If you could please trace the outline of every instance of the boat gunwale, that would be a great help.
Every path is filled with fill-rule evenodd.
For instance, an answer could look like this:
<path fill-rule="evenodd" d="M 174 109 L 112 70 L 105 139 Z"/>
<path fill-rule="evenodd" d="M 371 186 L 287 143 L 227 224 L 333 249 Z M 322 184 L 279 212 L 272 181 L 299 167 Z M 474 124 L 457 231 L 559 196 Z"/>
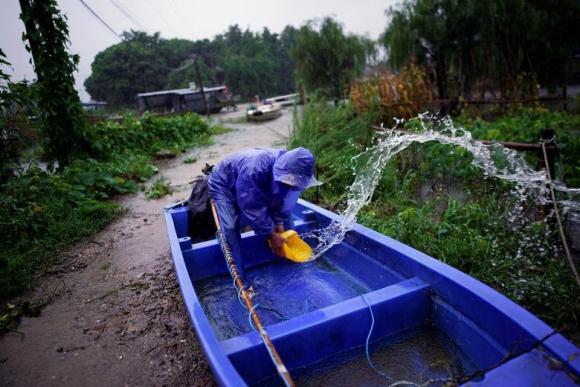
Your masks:
<path fill-rule="evenodd" d="M 189 317 L 191 321 L 196 334 L 197 339 L 218 383 L 223 386 L 229 386 L 240 385 L 241 377 L 223 350 L 207 318 L 195 291 L 182 253 L 177 234 L 171 213 L 173 207 L 164 209 L 164 216 L 167 228 L 174 266 L 182 297 Z"/>

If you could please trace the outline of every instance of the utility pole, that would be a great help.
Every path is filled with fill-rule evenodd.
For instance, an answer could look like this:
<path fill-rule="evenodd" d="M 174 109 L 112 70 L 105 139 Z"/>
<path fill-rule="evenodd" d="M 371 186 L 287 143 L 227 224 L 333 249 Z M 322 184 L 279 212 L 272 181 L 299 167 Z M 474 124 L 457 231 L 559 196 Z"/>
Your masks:
<path fill-rule="evenodd" d="M 193 60 L 196 74 L 197 82 L 199 86 L 200 90 L 202 96 L 207 117 L 209 118 L 210 114 L 208 102 L 206 98 L 202 82 L 198 65 L 197 60 L 197 55 L 193 53 Z"/>

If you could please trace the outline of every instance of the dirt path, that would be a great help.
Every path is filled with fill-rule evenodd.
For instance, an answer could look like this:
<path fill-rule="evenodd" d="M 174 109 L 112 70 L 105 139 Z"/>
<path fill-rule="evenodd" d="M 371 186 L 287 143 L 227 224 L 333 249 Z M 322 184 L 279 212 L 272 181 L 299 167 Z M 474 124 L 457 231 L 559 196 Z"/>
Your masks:
<path fill-rule="evenodd" d="M 0 385 L 19 386 L 50 386 L 213 385 L 214 381 L 185 313 L 173 271 L 161 210 L 166 203 L 188 197 L 190 187 L 189 183 L 200 171 L 205 162 L 215 163 L 230 152 L 248 147 L 285 145 L 291 129 L 291 111 L 285 111 L 280 119 L 262 124 L 225 124 L 235 130 L 215 139 L 215 145 L 195 150 L 161 166 L 160 174 L 168 178 L 178 190 L 170 197 L 148 201 L 141 192 L 137 196 L 123 198 L 120 203 L 128 212 L 100 232 L 62 253 L 64 258 L 63 265 L 55 269 L 53 274 L 44 278 L 30 297 L 40 300 L 51 300 L 38 318 L 23 318 L 18 333 L 8 333 L 0 338 Z M 190 154 L 199 160 L 193 164 L 184 164 L 182 160 Z M 232 114 L 224 114 L 219 117 L 228 119 Z"/>

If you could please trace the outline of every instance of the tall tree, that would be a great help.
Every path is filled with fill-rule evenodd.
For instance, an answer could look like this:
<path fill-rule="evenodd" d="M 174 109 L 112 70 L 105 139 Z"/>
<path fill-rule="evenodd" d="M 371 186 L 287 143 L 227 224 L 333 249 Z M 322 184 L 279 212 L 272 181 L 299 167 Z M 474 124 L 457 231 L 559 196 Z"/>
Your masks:
<path fill-rule="evenodd" d="M 280 46 L 280 54 L 278 57 L 279 62 L 278 69 L 279 76 L 281 80 L 281 93 L 287 93 L 295 89 L 294 78 L 295 62 L 291 54 L 296 42 L 297 29 L 291 26 L 286 26 L 279 36 Z"/>
<path fill-rule="evenodd" d="M 390 8 L 387 12 L 391 18 L 391 22 L 381 37 L 382 44 L 386 47 L 391 65 L 397 69 L 411 60 L 434 67 L 439 98 L 444 99 L 448 98 L 448 72 L 458 57 L 461 65 L 459 71 L 465 70 L 465 74 L 458 74 L 459 78 L 469 73 L 473 60 L 470 50 L 477 45 L 477 30 L 473 28 L 475 22 L 474 18 L 477 5 L 476 0 L 467 0 L 460 2 L 452 0 L 419 0 L 412 2 L 405 2 L 397 8 Z"/>
<path fill-rule="evenodd" d="M 496 87 L 508 96 L 513 92 L 522 76 L 528 78 L 535 89 L 534 79 L 547 86 L 562 84 L 567 61 L 580 35 L 580 3 L 574 0 L 489 0 L 485 1 L 467 0 L 407 0 L 396 7 L 387 10 L 390 22 L 380 39 L 387 51 L 390 63 L 396 70 L 410 60 L 434 69 L 440 98 L 447 98 L 449 91 L 449 83 L 453 81 L 457 93 L 468 95 L 477 78 L 494 79 Z"/>
<path fill-rule="evenodd" d="M 354 35 L 346 35 L 341 25 L 331 18 L 325 18 L 317 30 L 315 22 L 309 22 L 298 30 L 296 38 L 296 43 L 293 53 L 293 57 L 297 64 L 297 75 L 307 88 L 314 90 L 319 90 L 328 95 L 338 98 L 343 97 L 349 84 L 355 76 L 360 75 L 364 69 L 368 52 L 369 45 L 364 38 Z"/>
<path fill-rule="evenodd" d="M 84 130 L 83 112 L 78 94 L 74 87 L 73 71 L 76 71 L 79 59 L 78 55 L 71 55 L 66 51 L 69 44 L 66 17 L 60 14 L 55 0 L 20 0 L 21 12 L 20 18 L 24 21 L 26 32 L 23 37 L 28 42 L 27 49 L 32 55 L 39 88 L 39 106 L 44 150 L 49 159 L 58 161 L 60 167 L 67 165 L 71 158 L 80 156 L 90 151 L 90 146 L 83 136 Z"/>
<path fill-rule="evenodd" d="M 205 39 L 193 42 L 181 39 L 162 39 L 159 34 L 149 35 L 143 32 L 133 31 L 123 34 L 124 41 L 108 48 L 97 55 L 92 65 L 92 73 L 85 83 L 88 93 L 95 99 L 104 100 L 113 104 L 132 105 L 136 93 L 147 91 L 187 87 L 189 83 L 196 80 L 192 57 L 197 56 L 203 85 L 221 84 L 225 82 L 233 92 L 249 99 L 255 95 L 266 96 L 289 93 L 294 90 L 294 63 L 289 54 L 295 42 L 296 29 L 287 26 L 280 36 L 265 29 L 259 33 L 241 30 L 236 24 L 212 40 Z"/>
<path fill-rule="evenodd" d="M 2 71 L 0 67 L 0 183 L 13 173 L 9 165 L 17 159 L 17 153 L 13 143 L 16 136 L 15 131 L 8 123 L 8 112 L 13 104 L 19 102 L 15 97 L 14 93 L 10 91 L 11 81 L 9 75 Z M 10 63 L 6 61 L 6 57 L 2 49 L 0 49 L 0 65 L 9 67 Z"/>
<path fill-rule="evenodd" d="M 136 93 L 160 90 L 166 85 L 169 69 L 165 57 L 160 56 L 160 33 L 149 35 L 143 32 L 130 31 L 123 34 L 123 41 L 108 48 L 97 54 L 91 66 L 92 70 L 91 76 L 85 80 L 85 87 L 93 99 L 106 101 L 113 105 L 133 105 Z"/>

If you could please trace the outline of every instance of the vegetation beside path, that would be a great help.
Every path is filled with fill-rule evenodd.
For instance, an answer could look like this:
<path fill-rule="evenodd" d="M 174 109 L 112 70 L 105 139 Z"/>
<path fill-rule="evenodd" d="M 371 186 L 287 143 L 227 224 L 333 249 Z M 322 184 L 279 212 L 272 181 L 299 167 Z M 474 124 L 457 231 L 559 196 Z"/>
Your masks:
<path fill-rule="evenodd" d="M 113 199 L 115 195 L 135 193 L 141 184 L 158 170 L 152 163 L 158 152 L 178 154 L 188 148 L 211 144 L 211 135 L 225 132 L 223 127 L 211 127 L 196 114 L 170 117 L 155 117 L 147 114 L 139 118 L 127 114 L 121 122 L 103 122 L 85 127 L 84 137 L 90 141 L 93 153 L 90 157 L 73 159 L 67 166 L 56 171 L 42 167 L 36 159 L 18 167 L 14 175 L 0 184 L 0 260 L 0 299 L 5 299 L 32 287 L 35 276 L 57 263 L 57 252 L 74 242 L 99 230 L 121 212 L 120 208 Z"/>
<path fill-rule="evenodd" d="M 412 246 L 479 279 L 525 307 L 557 328 L 575 330 L 580 322 L 580 304 L 576 284 L 563 256 L 560 241 L 553 222 L 534 221 L 535 203 L 525 203 L 529 215 L 523 219 L 514 219 L 511 215 L 517 203 L 511 192 L 511 186 L 497 179 L 485 178 L 480 170 L 471 165 L 472 156 L 461 148 L 428 143 L 420 145 L 413 145 L 390 161 L 384 171 L 371 203 L 359 212 L 359 221 L 369 227 Z M 369 126 L 378 120 L 378 112 L 356 113 L 351 105 L 332 107 L 322 103 L 305 106 L 303 118 L 298 122 L 291 146 L 306 146 L 316 155 L 319 177 L 324 183 L 318 190 L 312 189 L 306 192 L 306 199 L 319 202 L 325 207 L 337 210 L 345 205 L 345 190 L 353 181 L 353 167 L 361 167 L 353 162 L 352 157 L 362 152 L 373 142 L 374 132 Z M 526 109 L 512 112 L 492 122 L 461 116 L 455 121 L 473 132 L 473 138 L 512 141 L 538 142 L 539 129 L 555 128 L 561 152 L 556 174 L 573 186 L 579 181 L 578 158 L 580 116 L 540 109 Z"/>

